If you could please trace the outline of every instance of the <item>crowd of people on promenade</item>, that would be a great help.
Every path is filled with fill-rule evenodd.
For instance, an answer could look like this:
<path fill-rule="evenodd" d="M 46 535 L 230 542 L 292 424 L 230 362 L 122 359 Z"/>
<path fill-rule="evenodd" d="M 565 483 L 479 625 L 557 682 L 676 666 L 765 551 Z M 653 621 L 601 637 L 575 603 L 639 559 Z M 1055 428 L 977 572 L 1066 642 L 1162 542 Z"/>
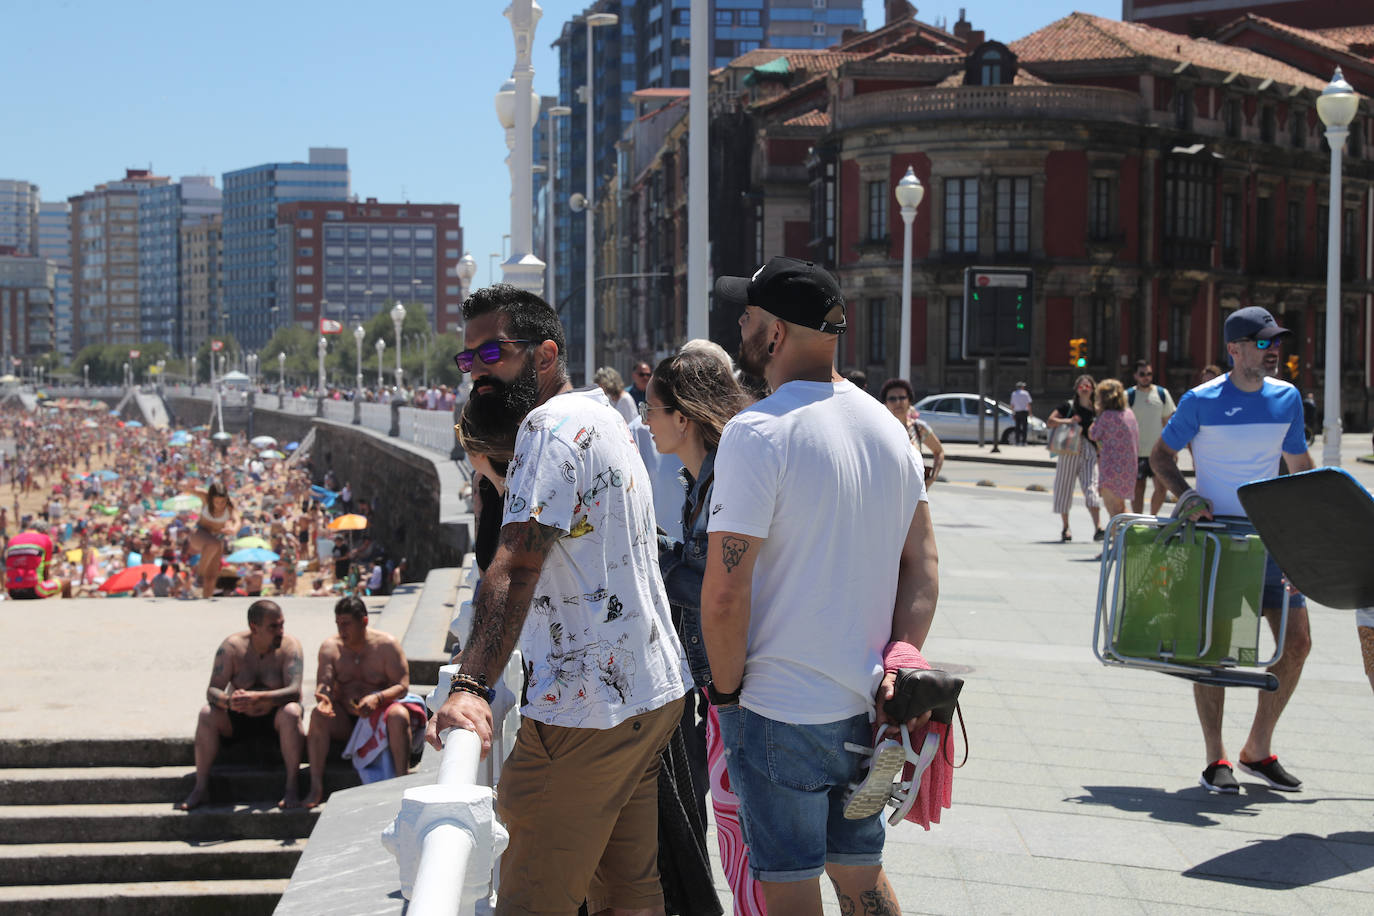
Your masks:
<path fill-rule="evenodd" d="M 402 386 L 399 395 L 394 385 L 364 386 L 361 390 L 361 401 L 368 403 L 388 404 L 398 399 L 407 406 L 419 409 L 451 412 L 467 397 L 462 386 L 450 386 L 445 384 Z M 260 394 L 271 395 L 283 394 L 291 398 L 316 398 L 318 393 L 315 388 L 307 386 L 295 386 L 284 389 L 264 379 L 253 389 Z M 331 400 L 351 402 L 358 398 L 359 390 L 351 387 L 326 385 L 326 397 Z"/>
<path fill-rule="evenodd" d="M 6 444 L 0 456 L 0 549 L 7 558 L 7 597 L 93 597 L 127 595 L 186 598 L 235 593 L 246 595 L 330 595 L 346 591 L 385 592 L 394 582 L 402 558 L 389 558 L 365 528 L 349 532 L 329 530 L 332 518 L 347 511 L 367 519 L 370 506 L 330 472 L 314 488 L 306 467 L 290 460 L 294 444 L 248 438 L 242 433 L 216 441 L 208 428 L 161 429 L 118 418 L 100 401 L 42 401 L 35 413 L 12 407 L 0 412 L 0 437 Z"/>

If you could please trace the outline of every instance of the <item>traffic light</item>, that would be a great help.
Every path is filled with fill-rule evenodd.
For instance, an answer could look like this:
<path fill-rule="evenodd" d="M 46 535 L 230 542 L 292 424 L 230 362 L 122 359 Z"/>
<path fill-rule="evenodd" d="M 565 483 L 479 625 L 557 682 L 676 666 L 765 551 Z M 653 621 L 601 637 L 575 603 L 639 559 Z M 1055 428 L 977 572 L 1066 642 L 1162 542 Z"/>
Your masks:
<path fill-rule="evenodd" d="M 1084 368 L 1087 364 L 1087 342 L 1086 338 L 1071 338 L 1069 342 L 1070 356 L 1071 365 L 1078 368 Z"/>
<path fill-rule="evenodd" d="M 1287 357 L 1286 364 L 1290 380 L 1297 380 L 1299 375 L 1300 359 L 1298 355 L 1294 354 Z"/>

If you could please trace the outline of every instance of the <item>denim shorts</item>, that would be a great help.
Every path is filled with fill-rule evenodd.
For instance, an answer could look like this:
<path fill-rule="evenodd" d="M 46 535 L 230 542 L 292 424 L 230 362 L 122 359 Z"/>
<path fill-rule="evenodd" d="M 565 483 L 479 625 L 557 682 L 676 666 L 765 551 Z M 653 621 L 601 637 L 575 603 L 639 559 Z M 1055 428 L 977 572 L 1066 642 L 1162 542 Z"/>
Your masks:
<path fill-rule="evenodd" d="M 826 724 L 796 725 L 772 720 L 737 705 L 716 707 L 731 785 L 740 800 L 740 818 L 749 852 L 750 873 L 756 880 L 776 882 L 803 881 L 823 874 L 826 863 L 848 866 L 880 866 L 886 831 L 880 813 L 861 820 L 849 820 L 843 817 L 844 798 L 850 784 L 863 779 L 862 756 L 843 748 L 846 741 L 869 747 L 872 743 L 872 726 L 865 714 Z"/>
<path fill-rule="evenodd" d="M 1261 605 L 1263 609 L 1275 608 L 1282 608 L 1283 596 L 1286 587 L 1283 580 L 1283 574 L 1273 558 L 1270 554 L 1266 560 L 1265 579 Z M 1306 598 L 1300 593 L 1290 595 L 1289 602 L 1290 611 L 1300 608 L 1306 608 Z"/>

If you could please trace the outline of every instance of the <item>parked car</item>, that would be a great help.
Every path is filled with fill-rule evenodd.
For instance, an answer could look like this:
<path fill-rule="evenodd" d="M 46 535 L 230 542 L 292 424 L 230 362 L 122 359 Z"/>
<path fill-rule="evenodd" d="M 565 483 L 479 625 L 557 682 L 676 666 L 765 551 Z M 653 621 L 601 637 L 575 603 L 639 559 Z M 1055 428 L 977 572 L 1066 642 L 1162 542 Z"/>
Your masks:
<path fill-rule="evenodd" d="M 915 405 L 921 419 L 928 423 L 942 441 L 978 441 L 978 395 L 971 393 L 946 393 L 927 396 Z M 994 419 L 993 410 L 994 402 L 1001 413 L 998 432 L 1001 444 L 1010 444 L 1014 433 L 1013 411 L 1009 405 L 984 397 L 986 441 L 992 441 Z M 1027 441 L 1031 443 L 1048 443 L 1048 428 L 1044 421 L 1032 415 L 1029 419 Z"/>

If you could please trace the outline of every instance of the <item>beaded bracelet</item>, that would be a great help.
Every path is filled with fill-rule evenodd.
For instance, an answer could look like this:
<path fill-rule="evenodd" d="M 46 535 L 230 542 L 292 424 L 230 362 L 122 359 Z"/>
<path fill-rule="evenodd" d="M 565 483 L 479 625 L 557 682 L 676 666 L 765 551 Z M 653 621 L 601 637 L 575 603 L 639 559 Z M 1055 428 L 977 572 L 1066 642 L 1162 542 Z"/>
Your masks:
<path fill-rule="evenodd" d="M 490 705 L 495 696 L 495 691 L 486 685 L 484 676 L 473 677 L 463 674 L 457 674 L 452 677 L 449 693 L 449 697 L 458 691 L 467 692 L 480 697 Z"/>

